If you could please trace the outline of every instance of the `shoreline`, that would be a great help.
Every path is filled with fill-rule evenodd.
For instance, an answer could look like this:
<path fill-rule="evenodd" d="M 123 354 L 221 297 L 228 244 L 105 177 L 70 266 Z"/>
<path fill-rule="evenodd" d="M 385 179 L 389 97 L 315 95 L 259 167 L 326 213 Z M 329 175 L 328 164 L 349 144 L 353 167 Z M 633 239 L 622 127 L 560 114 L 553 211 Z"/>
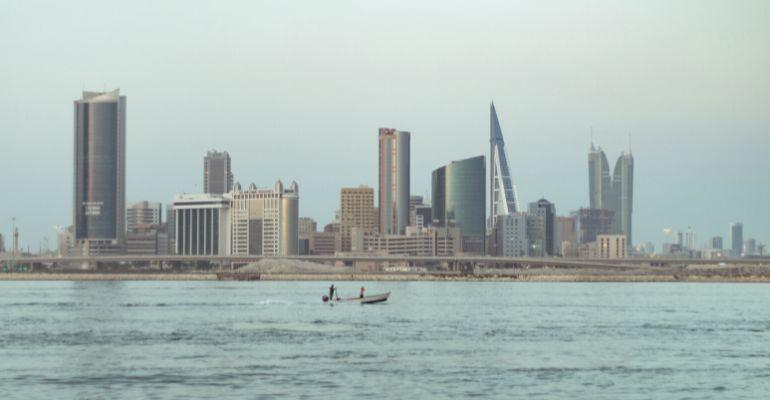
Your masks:
<path fill-rule="evenodd" d="M 164 272 L 152 273 L 130 273 L 67 272 L 63 273 L 0 273 L 0 281 L 215 281 L 219 280 L 226 281 L 437 281 L 474 281 L 513 282 L 614 282 L 641 283 L 672 282 L 715 283 L 770 283 L 770 275 L 720 275 L 691 274 L 683 275 L 662 273 L 638 274 L 591 273 L 513 274 L 494 274 L 472 275 L 390 273 L 300 274 L 273 274 L 251 275 L 227 273 L 219 276 L 214 272 L 188 273 L 168 273 Z"/>

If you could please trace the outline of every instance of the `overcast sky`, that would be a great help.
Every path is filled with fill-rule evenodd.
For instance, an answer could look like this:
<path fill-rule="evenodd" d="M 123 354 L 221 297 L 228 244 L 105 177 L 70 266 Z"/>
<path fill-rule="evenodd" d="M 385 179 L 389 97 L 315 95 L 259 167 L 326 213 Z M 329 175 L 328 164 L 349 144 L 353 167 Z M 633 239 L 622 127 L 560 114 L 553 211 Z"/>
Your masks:
<path fill-rule="evenodd" d="M 612 166 L 631 141 L 635 159 L 634 242 L 663 240 L 662 229 L 686 230 L 690 225 L 701 242 L 714 235 L 728 236 L 728 223 L 742 220 L 746 236 L 770 242 L 770 1 L 216 1 L 5 1 L 0 16 L 0 229 L 8 238 L 12 217 L 16 216 L 24 245 L 36 249 L 45 236 L 55 248 L 55 226 L 72 224 L 73 104 L 83 90 L 119 89 L 127 98 L 127 201 L 170 201 L 176 193 L 202 190 L 202 158 L 209 148 L 230 151 L 237 181 L 271 187 L 277 179 L 299 182 L 301 216 L 314 217 L 322 227 L 338 207 L 340 186 L 377 185 L 377 128 L 391 127 L 412 132 L 412 193 L 429 193 L 431 171 L 450 161 L 489 153 L 489 100 L 496 101 L 513 175 L 524 205 L 545 195 L 562 215 L 588 204 L 587 159 L 591 126 L 595 143 L 605 149 Z"/>

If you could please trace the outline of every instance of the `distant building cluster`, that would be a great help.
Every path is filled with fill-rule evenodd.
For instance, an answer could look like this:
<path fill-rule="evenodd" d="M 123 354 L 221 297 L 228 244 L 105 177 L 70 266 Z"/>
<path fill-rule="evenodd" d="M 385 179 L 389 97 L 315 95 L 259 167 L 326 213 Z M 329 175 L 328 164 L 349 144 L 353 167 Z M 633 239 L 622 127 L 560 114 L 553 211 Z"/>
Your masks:
<path fill-rule="evenodd" d="M 605 151 L 591 143 L 588 154 L 588 206 L 558 216 L 555 204 L 544 198 L 532 202 L 523 210 L 510 167 L 499 119 L 493 102 L 490 106 L 490 153 L 453 161 L 431 171 L 430 199 L 411 194 L 411 133 L 391 128 L 378 129 L 379 180 L 376 190 L 366 185 L 339 189 L 339 207 L 332 222 L 320 229 L 315 220 L 300 216 L 298 183 L 292 181 L 287 187 L 279 180 L 270 188 L 259 188 L 253 183 L 244 189 L 233 177 L 231 155 L 226 151 L 209 150 L 203 158 L 203 193 L 177 194 L 170 204 L 144 201 L 126 205 L 126 97 L 117 90 L 109 92 L 84 92 L 82 98 L 75 101 L 75 124 L 73 225 L 59 230 L 59 255 L 108 255 L 117 254 L 158 255 L 162 254 L 260 256 L 359 254 L 432 256 L 481 255 L 504 257 L 571 257 L 621 259 L 631 254 L 648 255 L 655 253 L 652 243 L 633 244 L 633 199 L 634 159 L 630 151 L 620 154 L 611 173 Z M 721 236 L 710 238 L 706 249 L 697 249 L 695 234 L 690 230 L 663 245 L 661 252 L 668 255 L 715 257 L 761 256 L 764 246 L 744 237 L 742 223 L 731 224 L 726 248 Z M 0 252 L 5 251 L 5 239 L 0 235 Z"/>
<path fill-rule="evenodd" d="M 690 227 L 685 232 L 680 231 L 674 232 L 668 229 L 664 231 L 668 236 L 668 241 L 664 242 L 661 253 L 667 257 L 718 259 L 743 257 L 748 258 L 765 256 L 765 246 L 759 243 L 753 238 L 744 239 L 744 228 L 742 222 L 734 222 L 728 226 L 728 239 L 726 243 L 723 236 L 715 236 L 708 238 L 704 244 L 698 242 L 696 233 Z"/>

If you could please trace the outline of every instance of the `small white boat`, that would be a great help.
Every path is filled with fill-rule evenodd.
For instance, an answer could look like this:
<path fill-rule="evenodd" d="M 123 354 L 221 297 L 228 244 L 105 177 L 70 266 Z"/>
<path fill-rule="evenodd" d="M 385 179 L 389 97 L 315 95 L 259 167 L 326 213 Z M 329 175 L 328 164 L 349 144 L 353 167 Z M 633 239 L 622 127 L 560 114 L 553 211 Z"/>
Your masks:
<path fill-rule="evenodd" d="M 373 304 L 387 301 L 391 292 L 386 292 L 386 293 L 367 296 L 361 297 L 339 298 L 333 299 L 333 302 L 344 302 L 366 304 Z M 325 303 L 330 301 L 329 300 L 328 296 L 323 296 L 323 300 Z"/>

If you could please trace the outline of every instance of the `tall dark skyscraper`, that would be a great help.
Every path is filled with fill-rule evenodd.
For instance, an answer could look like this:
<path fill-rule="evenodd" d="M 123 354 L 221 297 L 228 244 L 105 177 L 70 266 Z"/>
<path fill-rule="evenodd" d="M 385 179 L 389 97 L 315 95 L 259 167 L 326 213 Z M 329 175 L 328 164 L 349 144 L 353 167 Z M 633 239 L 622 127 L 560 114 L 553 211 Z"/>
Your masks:
<path fill-rule="evenodd" d="M 627 154 L 622 152 L 615 164 L 613 179 L 612 194 L 613 210 L 615 211 L 614 230 L 615 233 L 625 234 L 627 239 L 626 243 L 629 247 L 633 245 L 632 232 L 633 188 L 633 177 L 634 159 L 630 152 Z"/>
<path fill-rule="evenodd" d="M 613 175 L 610 177 L 607 157 L 602 149 L 595 147 L 592 142 L 588 156 L 589 190 L 590 209 L 605 209 L 614 211 L 613 233 L 626 235 L 628 247 L 632 246 L 633 178 L 634 160 L 631 153 L 622 153 L 616 162 Z"/>
<path fill-rule="evenodd" d="M 483 254 L 485 250 L 485 156 L 479 156 L 471 158 L 455 161 L 432 172 L 432 206 L 433 218 L 439 226 L 449 226 L 454 225 L 460 228 L 463 236 L 463 252 Z"/>
<path fill-rule="evenodd" d="M 554 256 L 556 253 L 555 241 L 556 219 L 555 205 L 547 200 L 543 198 L 535 202 L 529 204 L 529 218 L 533 219 L 538 219 L 537 223 L 538 227 L 537 232 L 539 237 L 535 238 L 530 235 L 530 241 L 535 242 L 533 239 L 538 239 L 538 244 L 543 249 L 533 249 L 537 255 L 544 256 Z"/>
<path fill-rule="evenodd" d="M 490 221 L 494 221 L 496 216 L 510 214 L 518 211 L 518 195 L 510 174 L 509 167 L 505 150 L 505 145 L 502 134 L 494 103 L 491 103 L 490 108 Z"/>
<path fill-rule="evenodd" d="M 609 164 L 606 156 L 601 148 L 595 148 L 592 142 L 588 155 L 589 171 L 589 204 L 591 209 L 611 209 L 610 200 L 612 190 L 612 183 L 609 172 Z"/>
<path fill-rule="evenodd" d="M 381 234 L 404 234 L 409 220 L 410 196 L 410 133 L 388 128 L 379 128 L 379 228 Z"/>
<path fill-rule="evenodd" d="M 120 96 L 119 89 L 109 92 L 83 92 L 83 98 L 74 102 L 75 125 L 74 136 L 74 191 L 73 214 L 76 244 L 83 255 L 115 254 L 123 251 L 125 231 L 125 162 L 126 134 L 126 96 Z"/>
<path fill-rule="evenodd" d="M 212 194 L 221 194 L 230 192 L 233 187 L 233 176 L 231 170 L 231 159 L 227 151 L 219 152 L 215 150 L 210 150 L 206 155 L 204 159 L 204 192 Z"/>
<path fill-rule="evenodd" d="M 733 257 L 741 257 L 743 250 L 743 227 L 741 222 L 738 222 L 730 224 L 730 234 L 731 252 Z"/>

